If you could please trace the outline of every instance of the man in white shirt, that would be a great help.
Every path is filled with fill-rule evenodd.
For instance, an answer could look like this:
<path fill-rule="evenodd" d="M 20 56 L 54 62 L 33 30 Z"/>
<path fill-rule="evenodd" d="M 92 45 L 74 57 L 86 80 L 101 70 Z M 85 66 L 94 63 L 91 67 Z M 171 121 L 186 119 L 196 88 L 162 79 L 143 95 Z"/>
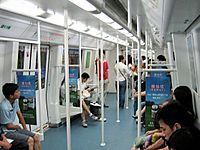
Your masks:
<path fill-rule="evenodd" d="M 87 88 L 87 81 L 90 77 L 89 74 L 84 72 L 83 74 L 82 72 L 81 79 L 78 79 L 78 91 L 80 98 L 80 100 L 82 100 L 83 113 L 82 111 L 81 115 L 82 121 L 82 125 L 84 128 L 88 128 L 86 127 L 88 126 L 86 120 L 88 115 L 92 118 L 90 119 L 96 120 L 94 121 L 98 120 L 98 117 L 92 114 L 90 111 L 89 107 L 86 105 L 85 100 L 87 97 L 91 97 L 90 96 L 91 89 L 89 88 Z M 80 93 L 81 91 L 81 95 Z"/>
<path fill-rule="evenodd" d="M 116 64 L 114 68 L 115 74 L 116 74 L 115 85 L 117 91 L 117 81 L 119 81 L 119 106 L 120 108 L 124 108 L 125 99 L 126 83 L 127 75 L 131 74 L 131 72 L 128 68 L 124 63 L 125 63 L 125 60 L 123 55 L 120 55 L 119 58 L 119 63 Z M 117 80 L 117 78 L 117 71 L 119 71 L 119 75 Z"/>

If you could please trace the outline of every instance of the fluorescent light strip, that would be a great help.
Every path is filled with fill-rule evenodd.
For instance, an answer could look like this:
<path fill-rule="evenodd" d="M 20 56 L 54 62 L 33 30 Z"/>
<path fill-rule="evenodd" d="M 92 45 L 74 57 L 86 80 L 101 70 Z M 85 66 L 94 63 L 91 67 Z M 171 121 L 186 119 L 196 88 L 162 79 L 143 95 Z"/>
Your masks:
<path fill-rule="evenodd" d="M 108 25 L 117 30 L 124 28 L 123 27 L 117 23 L 115 22 L 109 24 Z"/>
<path fill-rule="evenodd" d="M 27 14 L 27 15 L 36 17 L 41 14 L 46 12 L 32 3 L 28 1 L 22 0 L 8 0 L 6 1 L 1 3 L 0 7 L 3 9 L 10 10 L 14 12 L 18 12 L 23 14 Z M 90 27 L 88 32 L 85 32 L 86 28 L 89 28 L 80 22 L 75 22 L 71 20 L 70 20 L 67 22 L 71 25 L 70 28 L 76 31 L 88 34 L 92 36 L 94 36 L 98 38 L 101 38 L 99 34 L 99 36 L 97 35 L 101 32 L 98 30 Z M 64 17 L 62 14 L 56 13 L 50 10 L 47 10 L 48 13 L 52 14 L 49 18 L 45 19 L 47 22 L 62 26 L 64 25 Z M 115 29 L 119 29 L 123 28 L 117 23 L 115 21 L 114 23 L 112 19 L 103 13 L 100 14 L 102 15 L 98 15 L 99 19 L 104 22 L 106 23 Z M 77 5 L 84 7 L 84 9 L 85 11 L 87 7 L 87 11 L 92 11 L 96 10 L 96 8 L 88 2 L 84 0 L 68 0 Z M 117 38 L 110 35 L 106 33 L 103 33 L 103 39 L 105 39 L 108 41 L 112 42 L 117 43 Z M 128 44 L 124 41 L 122 40 L 118 40 L 121 45 L 125 45 Z"/>
<path fill-rule="evenodd" d="M 113 23 L 114 21 L 109 17 L 105 14 L 101 12 L 100 14 L 93 14 L 93 16 L 94 16 L 100 20 L 104 22 L 110 24 L 108 23 Z"/>
<path fill-rule="evenodd" d="M 70 2 L 85 10 L 88 11 L 95 11 L 96 9 L 96 7 L 94 6 L 86 0 L 69 0 Z"/>
<path fill-rule="evenodd" d="M 45 12 L 45 11 L 40 8 L 39 8 L 35 5 L 32 3 L 28 1 L 22 0 L 8 0 L 3 2 L 2 2 L 0 6 L 1 6 L 1 8 L 10 10 L 15 12 L 24 13 L 29 15 L 36 16 L 41 14 Z"/>

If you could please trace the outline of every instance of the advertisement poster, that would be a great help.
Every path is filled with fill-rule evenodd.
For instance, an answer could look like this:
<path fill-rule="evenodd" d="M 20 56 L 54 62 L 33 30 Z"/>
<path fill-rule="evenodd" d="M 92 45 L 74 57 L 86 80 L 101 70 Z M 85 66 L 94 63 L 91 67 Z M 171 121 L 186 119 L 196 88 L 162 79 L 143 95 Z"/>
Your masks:
<path fill-rule="evenodd" d="M 17 82 L 19 87 L 20 93 L 21 91 L 21 96 L 19 100 L 19 103 L 20 109 L 22 113 L 27 124 L 36 125 L 36 100 L 35 89 L 36 91 L 35 82 L 35 76 L 33 75 L 27 75 L 17 74 Z"/>
<path fill-rule="evenodd" d="M 73 103 L 77 103 L 78 99 L 78 85 L 77 81 L 78 83 L 79 68 L 77 67 L 70 67 L 69 70 L 69 92 L 70 102 Z M 63 78 L 60 89 L 60 105 L 66 105 L 66 93 L 65 82 L 65 78 Z"/>
<path fill-rule="evenodd" d="M 146 104 L 145 121 L 145 125 L 146 131 L 153 129 L 154 129 L 154 123 L 153 121 L 155 117 L 156 112 L 159 110 L 159 106 L 166 101 L 170 99 L 170 81 L 169 77 L 146 77 Z"/>
<path fill-rule="evenodd" d="M 89 68 L 90 67 L 90 63 L 91 53 L 90 51 L 86 51 L 86 55 L 85 68 Z"/>
<path fill-rule="evenodd" d="M 78 89 L 77 91 L 78 87 L 78 82 L 77 84 L 78 80 L 78 74 L 79 68 L 77 67 L 70 67 L 69 70 L 69 84 L 70 98 L 70 102 L 76 103 L 78 99 Z"/>

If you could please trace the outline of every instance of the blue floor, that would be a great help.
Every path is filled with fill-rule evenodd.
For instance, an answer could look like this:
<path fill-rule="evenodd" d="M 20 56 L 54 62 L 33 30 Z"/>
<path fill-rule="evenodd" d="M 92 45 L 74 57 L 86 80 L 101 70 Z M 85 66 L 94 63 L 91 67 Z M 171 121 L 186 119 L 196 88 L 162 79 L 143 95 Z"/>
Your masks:
<path fill-rule="evenodd" d="M 109 105 L 109 108 L 105 108 L 105 118 L 106 116 L 107 120 L 105 123 L 105 141 L 106 145 L 104 147 L 100 146 L 101 140 L 101 122 L 96 122 L 88 118 L 88 128 L 83 128 L 81 125 L 81 121 L 80 117 L 78 117 L 72 120 L 71 125 L 72 150 L 130 150 L 132 146 L 137 133 L 137 125 L 136 125 L 134 120 L 131 116 L 133 111 L 132 102 L 133 101 L 129 100 L 129 109 L 120 109 L 120 123 L 116 123 L 116 95 L 114 94 L 109 94 L 107 98 L 106 104 Z M 45 139 L 42 143 L 42 149 L 45 150 L 67 150 L 66 141 L 66 126 L 64 125 L 58 128 L 52 128 L 45 132 Z"/>

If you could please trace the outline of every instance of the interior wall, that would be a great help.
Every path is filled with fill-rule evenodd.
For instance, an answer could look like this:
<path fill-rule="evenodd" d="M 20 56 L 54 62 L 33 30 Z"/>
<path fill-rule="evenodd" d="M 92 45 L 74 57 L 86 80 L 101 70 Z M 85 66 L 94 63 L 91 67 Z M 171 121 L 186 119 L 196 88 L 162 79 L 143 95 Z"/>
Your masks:
<path fill-rule="evenodd" d="M 0 63 L 1 61 L 0 66 L 0 84 L 1 88 L 4 82 L 3 78 L 4 72 L 4 56 L 6 44 L 6 42 L 1 42 L 0 40 Z M 4 97 L 1 91 L 0 93 L 0 99 L 1 101 Z"/>
<path fill-rule="evenodd" d="M 114 50 L 107 51 L 106 56 L 107 62 L 108 60 L 109 68 L 109 79 L 108 92 L 114 93 L 115 91 L 116 93 L 115 84 L 115 80 L 116 76 L 114 71 L 114 67 L 116 63 L 117 57 L 117 51 L 116 49 L 112 49 Z"/>
<path fill-rule="evenodd" d="M 180 85 L 185 85 L 191 87 L 191 77 L 189 69 L 190 68 L 189 63 L 189 56 L 186 44 L 186 39 L 185 41 L 186 35 L 184 34 L 179 34 L 173 33 L 172 36 L 174 48 L 175 56 L 175 60 L 177 71 L 177 77 L 178 81 L 177 84 Z"/>
<path fill-rule="evenodd" d="M 197 76 L 196 81 L 197 79 L 196 83 L 197 81 L 197 90 L 195 93 L 193 90 L 193 92 L 195 99 L 195 108 L 198 118 L 198 122 L 200 123 L 200 97 L 199 95 L 200 91 L 200 66 L 199 68 L 200 64 L 200 60 L 199 62 L 200 58 L 200 22 L 192 32 L 194 39 L 194 46 L 196 65 Z"/>
<path fill-rule="evenodd" d="M 59 97 L 59 93 L 61 82 L 63 78 L 63 74 L 61 72 L 62 68 L 61 65 L 62 67 L 63 46 L 61 45 L 57 45 L 59 46 L 54 46 L 50 47 L 50 53 L 49 66 L 49 70 L 48 75 L 49 73 L 48 82 L 47 98 L 48 108 L 49 122 L 52 124 L 58 124 L 61 122 L 60 115 L 60 111 L 59 106 L 60 108 Z"/>

